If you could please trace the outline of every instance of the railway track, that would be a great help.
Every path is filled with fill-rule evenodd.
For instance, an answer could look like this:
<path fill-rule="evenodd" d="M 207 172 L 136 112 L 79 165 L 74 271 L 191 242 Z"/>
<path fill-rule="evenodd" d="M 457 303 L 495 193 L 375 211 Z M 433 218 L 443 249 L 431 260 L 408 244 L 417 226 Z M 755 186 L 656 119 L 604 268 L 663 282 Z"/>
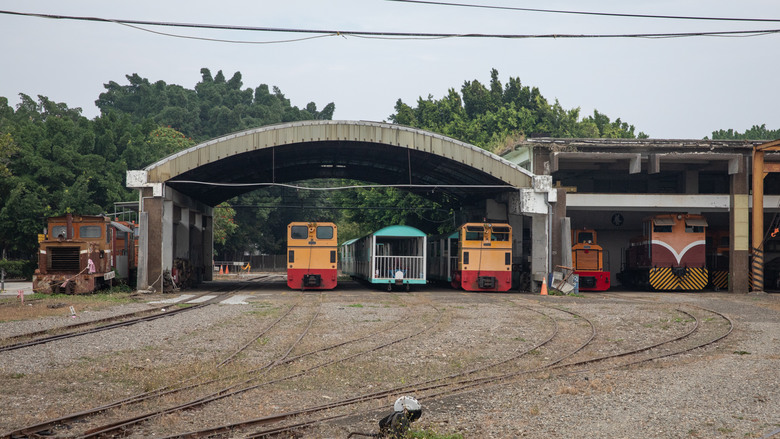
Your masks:
<path fill-rule="evenodd" d="M 42 330 L 13 336 L 0 339 L 0 352 L 10 351 L 27 347 L 35 346 L 51 342 L 134 325 L 176 315 L 205 307 L 223 300 L 228 296 L 236 293 L 248 287 L 252 283 L 265 281 L 272 279 L 275 275 L 260 275 L 244 279 L 236 288 L 200 293 L 187 299 L 187 303 L 176 304 L 171 303 L 156 307 L 125 314 Z M 206 300 L 200 299 L 217 294 L 217 295 Z M 183 306 L 185 307 L 170 309 L 176 306 Z"/>
<path fill-rule="evenodd" d="M 125 409 L 128 405 L 147 401 L 153 398 L 161 399 L 182 391 L 189 390 L 240 377 L 242 380 L 217 391 L 179 405 L 146 413 L 141 415 L 93 428 L 77 437 L 110 437 L 121 431 L 125 434 L 138 425 L 155 417 L 184 410 L 189 410 L 271 384 L 280 380 L 260 381 L 260 377 L 276 366 L 292 363 L 308 357 L 367 339 L 379 332 L 388 330 L 407 321 L 408 316 L 400 321 L 379 328 L 375 331 L 350 340 L 340 342 L 290 357 L 293 349 L 308 332 L 319 313 L 317 311 L 309 320 L 305 328 L 283 355 L 260 367 L 238 374 L 191 384 L 200 377 L 193 377 L 173 385 L 140 394 L 85 411 L 65 416 L 22 428 L 6 434 L 2 438 L 19 438 L 57 435 L 55 428 L 70 428 L 75 421 L 82 422 L 113 409 Z M 214 367 L 218 369 L 227 365 L 256 340 L 265 334 L 291 313 L 297 304 L 292 306 L 270 325 Z M 295 378 L 322 367 L 337 363 L 347 359 L 336 359 L 315 366 L 281 380 Z M 369 351 L 374 351 L 409 338 L 408 336 L 375 347 Z"/>
<path fill-rule="evenodd" d="M 572 373 L 571 369 L 577 367 L 581 368 L 576 372 L 583 372 L 582 367 L 620 358 L 629 358 L 641 353 L 650 352 L 688 339 L 700 330 L 701 319 L 686 311 L 678 310 L 684 314 L 690 316 L 695 322 L 692 329 L 684 333 L 650 345 L 619 353 L 564 363 L 566 359 L 571 359 L 591 343 L 596 334 L 594 324 L 582 315 L 566 310 L 558 309 L 577 318 L 585 320 L 592 330 L 591 335 L 574 349 L 543 365 L 538 367 L 485 377 L 464 378 L 478 370 L 476 369 L 447 377 L 390 389 L 343 400 L 324 405 L 265 417 L 204 430 L 169 436 L 165 439 L 180 438 L 203 438 L 254 427 L 276 424 L 292 419 L 299 419 L 308 415 L 331 411 L 336 408 L 351 407 L 363 402 L 380 400 L 390 396 L 413 392 L 418 400 L 423 402 L 496 386 L 509 384 L 533 373 L 548 371 L 551 372 Z M 643 358 L 634 358 L 618 364 L 611 364 L 611 368 L 633 366 L 676 355 L 680 355 L 716 343 L 729 335 L 733 329 L 733 323 L 729 317 L 712 310 L 704 311 L 720 317 L 725 328 L 720 333 L 697 340 L 685 347 L 653 353 Z M 323 423 L 358 417 L 353 411 L 346 413 L 332 414 L 292 424 L 272 427 L 246 434 L 246 438 L 272 437 L 284 433 L 291 433 Z M 534 348 L 495 364 L 477 369 L 484 370 L 515 360 L 549 343 L 558 333 L 557 324 L 555 334 Z M 381 406 L 362 410 L 363 415 L 381 410 Z M 452 379 L 457 381 L 445 383 L 440 381 Z"/>
<path fill-rule="evenodd" d="M 680 306 L 674 310 L 692 322 L 684 332 L 637 348 L 607 355 L 582 357 L 597 336 L 597 326 L 583 313 L 537 303 L 524 302 L 515 306 L 527 315 L 535 314 L 543 321 L 545 330 L 533 344 L 521 346 L 497 361 L 472 367 L 462 372 L 331 401 L 326 404 L 275 413 L 269 415 L 175 435 L 168 437 L 208 437 L 241 431 L 242 437 L 268 437 L 345 419 L 356 419 L 380 408 L 374 405 L 400 394 L 412 393 L 422 402 L 430 401 L 502 385 L 511 385 L 538 372 L 557 374 L 581 373 L 620 367 L 630 367 L 681 354 L 715 343 L 729 335 L 733 329 L 733 322 L 725 315 L 702 308 Z M 191 410 L 219 400 L 237 396 L 247 392 L 294 380 L 325 367 L 338 365 L 410 339 L 405 337 L 363 352 L 333 358 L 295 373 L 264 381 L 249 379 L 224 388 L 208 397 L 165 409 L 91 428 L 86 432 L 68 437 L 109 437 L 137 434 L 142 423 L 151 419 L 184 410 Z M 274 361 L 252 371 L 257 373 L 264 368 L 294 363 L 304 358 L 366 339 L 367 336 L 331 345 L 322 349 L 295 356 L 291 355 L 294 345 Z M 246 346 L 253 345 L 251 340 L 220 363 L 224 367 L 229 366 Z M 297 340 L 305 337 L 316 318 L 313 313 Z M 440 311 L 437 321 L 409 337 L 416 337 L 439 323 L 444 313 Z M 17 433 L 30 434 L 4 437 L 31 437 L 44 431 L 22 430 Z M 399 321 L 388 326 L 401 326 Z M 259 427 L 264 430 L 248 432 Z M 104 409 L 117 408 L 121 404 Z M 547 352 L 539 356 L 539 351 Z"/>
<path fill-rule="evenodd" d="M 413 392 L 421 399 L 448 395 L 485 385 L 495 380 L 505 379 L 506 375 L 466 378 L 517 360 L 552 342 L 559 335 L 559 322 L 543 312 L 524 307 L 553 321 L 553 332 L 540 342 L 530 347 L 517 351 L 503 360 L 478 367 L 459 373 L 370 393 L 322 405 L 220 426 L 166 437 L 169 438 L 193 438 L 210 437 L 231 432 L 240 431 L 253 427 L 274 424 L 322 412 L 338 409 L 354 411 L 356 406 L 385 399 L 394 395 Z M 260 437 L 288 432 L 327 421 L 339 419 L 352 415 L 352 414 L 331 415 L 305 422 L 265 430 L 247 435 L 246 437 Z M 561 357 L 553 363 L 553 365 L 577 353 L 591 342 L 596 333 L 592 323 L 584 317 L 566 310 L 559 311 L 586 322 L 589 329 L 585 338 L 576 348 Z"/>

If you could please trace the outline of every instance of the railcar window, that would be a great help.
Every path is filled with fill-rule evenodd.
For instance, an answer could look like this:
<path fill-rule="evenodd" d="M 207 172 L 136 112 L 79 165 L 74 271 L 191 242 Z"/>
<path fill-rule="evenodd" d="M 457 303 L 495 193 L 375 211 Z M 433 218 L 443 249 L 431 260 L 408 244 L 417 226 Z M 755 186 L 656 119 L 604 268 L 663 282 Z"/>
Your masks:
<path fill-rule="evenodd" d="M 492 230 L 491 241 L 509 241 L 510 231 L 509 227 L 494 227 Z"/>
<path fill-rule="evenodd" d="M 333 227 L 331 226 L 318 226 L 316 231 L 316 235 L 317 239 L 332 239 L 334 234 Z"/>
<path fill-rule="evenodd" d="M 704 233 L 704 227 L 702 226 L 693 226 L 686 224 L 685 231 L 687 233 Z"/>
<path fill-rule="evenodd" d="M 492 234 L 491 235 L 491 240 L 494 241 L 509 241 L 509 233 L 498 233 L 494 230 Z"/>
<path fill-rule="evenodd" d="M 578 235 L 577 243 L 585 243 L 592 242 L 594 241 L 593 234 L 592 232 L 580 232 Z"/>
<path fill-rule="evenodd" d="M 52 226 L 52 235 L 50 238 L 52 239 L 60 237 L 66 238 L 67 236 L 67 226 L 61 225 L 63 226 Z"/>
<path fill-rule="evenodd" d="M 308 237 L 308 227 L 306 226 L 292 226 L 291 229 L 290 235 L 291 239 L 307 239 Z"/>
<path fill-rule="evenodd" d="M 660 233 L 671 233 L 672 231 L 672 226 L 670 225 L 653 225 L 653 232 Z"/>
<path fill-rule="evenodd" d="M 467 226 L 464 240 L 475 241 L 483 241 L 484 231 L 483 227 L 472 226 Z"/>
<path fill-rule="evenodd" d="M 79 236 L 82 238 L 100 238 L 102 235 L 100 226 L 80 226 L 79 231 Z"/>

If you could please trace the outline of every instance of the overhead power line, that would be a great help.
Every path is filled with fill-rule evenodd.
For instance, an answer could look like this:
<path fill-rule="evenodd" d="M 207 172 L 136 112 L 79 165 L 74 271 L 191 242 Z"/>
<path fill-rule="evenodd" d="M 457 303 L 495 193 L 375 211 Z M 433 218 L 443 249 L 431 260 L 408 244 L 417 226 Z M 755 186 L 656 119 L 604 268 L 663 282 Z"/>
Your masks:
<path fill-rule="evenodd" d="M 357 189 L 384 188 L 431 189 L 431 190 L 442 189 L 519 189 L 510 185 L 452 185 L 444 184 L 434 185 L 412 184 L 378 184 L 356 185 L 329 187 L 313 187 L 279 183 L 234 183 L 214 182 L 187 180 L 170 180 L 168 184 L 176 183 L 183 184 L 191 184 L 224 187 L 281 187 L 290 188 L 298 190 L 323 191 L 331 191 Z"/>
<path fill-rule="evenodd" d="M 650 39 L 663 38 L 701 37 L 705 36 L 716 37 L 747 37 L 767 35 L 780 33 L 780 29 L 740 30 L 734 31 L 680 32 L 622 34 L 496 34 L 474 33 L 439 33 L 405 32 L 355 31 L 318 29 L 284 28 L 245 26 L 147 21 L 143 20 L 111 19 L 96 17 L 74 16 L 20 12 L 0 10 L 0 14 L 53 19 L 111 23 L 132 27 L 139 30 L 172 37 L 220 42 L 251 44 L 265 44 L 300 41 L 313 38 L 347 36 L 362 38 L 383 39 L 432 39 L 455 38 L 529 39 L 585 39 L 608 38 L 646 38 Z M 267 41 L 232 40 L 180 35 L 150 30 L 138 26 L 155 26 L 259 32 L 314 34 L 319 36 L 298 39 Z"/>
<path fill-rule="evenodd" d="M 508 10 L 530 12 L 599 16 L 603 16 L 629 18 L 672 19 L 679 20 L 713 21 L 759 22 L 780 22 L 780 19 L 766 18 L 748 18 L 726 17 L 685 16 L 641 14 L 617 13 L 546 9 L 529 8 L 505 6 L 485 5 L 436 1 L 430 0 L 385 0 L 392 2 L 420 4 L 442 6 L 449 6 L 501 10 Z"/>

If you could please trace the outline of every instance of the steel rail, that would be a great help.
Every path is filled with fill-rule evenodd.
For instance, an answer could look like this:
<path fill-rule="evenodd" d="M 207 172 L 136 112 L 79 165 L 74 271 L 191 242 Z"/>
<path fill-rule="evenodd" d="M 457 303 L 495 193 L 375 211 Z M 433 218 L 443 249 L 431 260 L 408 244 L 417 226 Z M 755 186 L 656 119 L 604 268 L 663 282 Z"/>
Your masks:
<path fill-rule="evenodd" d="M 69 325 L 62 326 L 0 339 L 0 342 L 5 342 L 13 340 L 34 337 L 45 334 L 50 334 L 54 332 L 74 330 L 104 323 L 114 322 L 121 319 L 130 318 L 170 308 L 174 303 L 162 306 L 90 321 Z M 0 347 L 0 352 L 15 350 L 21 348 L 63 339 L 69 338 L 115 328 L 122 325 L 116 326 L 108 325 L 97 328 L 93 331 L 81 331 L 67 332 L 63 334 L 58 334 L 18 343 L 7 345 Z M 181 309 L 150 317 L 154 317 L 147 320 L 138 319 L 137 322 L 149 321 L 154 319 L 176 314 L 182 311 Z M 189 299 L 191 301 L 212 293 L 214 292 L 206 292 Z M 238 291 L 242 288 L 227 293 L 223 291 L 223 295 Z M 130 320 L 124 323 L 133 322 L 137 320 Z"/>
<path fill-rule="evenodd" d="M 260 372 L 269 367 L 269 364 L 265 366 L 237 374 L 183 387 L 174 387 L 196 379 L 203 374 L 183 380 L 177 383 L 139 394 L 99 407 L 65 416 L 59 418 L 23 428 L 10 433 L 6 436 L 0 436 L 4 438 L 14 435 L 26 437 L 30 435 L 35 436 L 54 427 L 70 422 L 87 418 L 114 408 L 144 401 L 156 397 L 160 397 L 195 388 L 244 375 Z M 331 345 L 282 360 L 279 364 L 285 364 L 312 355 L 366 339 L 395 326 L 400 322 L 406 321 L 411 317 L 407 316 L 397 322 L 392 323 L 360 337 Z M 251 383 L 257 379 L 251 379 L 243 382 L 243 384 Z M 290 314 L 290 308 L 284 315 Z"/>
<path fill-rule="evenodd" d="M 294 374 L 288 376 L 235 390 L 230 390 L 236 387 L 234 386 L 230 387 L 200 398 L 196 400 L 165 409 L 145 414 L 88 430 L 80 438 L 104 437 L 108 434 L 120 430 L 126 431 L 129 427 L 157 416 L 202 406 L 208 403 L 249 391 L 264 386 L 291 379 L 305 374 L 325 366 L 346 361 L 365 354 L 371 352 L 393 345 L 418 335 L 426 331 L 439 323 L 443 315 L 441 311 L 437 310 L 439 313 L 438 319 L 432 324 L 413 334 L 402 337 L 374 347 L 370 349 L 335 360 L 330 360 Z M 253 379 L 247 381 L 256 381 Z"/>
<path fill-rule="evenodd" d="M 554 331 L 547 339 L 511 358 L 485 367 L 422 382 L 406 385 L 358 396 L 340 401 L 335 401 L 331 403 L 300 410 L 258 418 L 250 420 L 177 435 L 168 436 L 164 439 L 183 438 L 198 438 L 227 433 L 244 428 L 275 423 L 294 417 L 359 403 L 383 398 L 393 394 L 412 390 L 417 391 L 429 390 L 459 384 L 457 383 L 440 383 L 441 381 L 475 373 L 520 357 L 551 342 L 559 334 L 558 322 L 552 319 L 555 324 Z M 277 432 L 289 431 L 287 427 L 271 430 Z M 260 433 L 260 436 L 270 434 L 265 431 Z M 544 313 L 531 309 L 533 311 L 549 317 Z M 338 416 L 327 420 L 338 418 L 342 416 Z M 484 380 L 483 377 L 476 380 Z M 469 380 L 465 382 L 471 382 L 475 380 Z"/>
<path fill-rule="evenodd" d="M 191 388 L 192 386 L 171 390 L 169 390 L 172 386 L 189 381 L 185 380 L 179 383 L 129 397 L 106 405 L 75 413 L 33 425 L 24 427 L 11 432 L 0 435 L 0 439 L 23 437 L 30 437 L 49 436 L 41 432 L 47 431 L 56 426 L 77 420 L 83 419 L 89 416 L 101 413 L 113 408 L 146 400 L 155 397 L 177 392 Z M 222 297 L 239 291 L 246 286 L 241 286 L 235 290 L 223 291 L 216 297 L 200 304 L 185 308 L 182 308 L 178 311 L 186 311 L 200 308 L 214 303 Z M 172 311 L 157 317 L 166 317 L 175 315 L 179 312 Z M 202 297 L 212 293 L 208 292 L 195 297 Z M 141 319 L 137 321 L 127 322 L 131 324 L 140 323 Z M 74 335 L 85 335 L 84 331 Z"/>
<path fill-rule="evenodd" d="M 698 319 L 690 313 L 680 310 L 682 312 L 693 317 L 696 322 L 693 329 L 682 335 L 653 345 L 624 353 L 611 355 L 569 364 L 559 364 L 563 358 L 535 370 L 525 371 L 518 373 L 513 373 L 498 377 L 487 378 L 480 382 L 476 380 L 473 382 L 459 388 L 445 390 L 436 394 L 419 397 L 418 400 L 422 401 L 469 391 L 476 387 L 486 384 L 497 384 L 508 378 L 513 378 L 519 375 L 549 369 L 567 368 L 572 366 L 585 364 L 606 359 L 628 355 L 652 349 L 661 345 L 676 342 L 693 334 L 698 328 Z M 285 432 L 291 432 L 302 428 L 337 419 L 345 418 L 354 414 L 348 415 L 337 415 L 303 422 L 288 426 L 265 430 L 249 434 L 245 438 L 253 438 L 266 437 Z M 703 347 L 721 340 L 730 334 L 733 329 L 733 322 L 725 315 L 709 309 L 698 307 L 705 310 L 721 316 L 730 324 L 729 330 L 724 334 L 714 339 L 684 350 L 615 367 L 623 367 L 632 364 L 636 364 L 683 353 Z M 581 347 L 565 357 L 570 356 L 582 349 Z M 185 436 L 189 438 L 204 437 L 200 436 Z"/>

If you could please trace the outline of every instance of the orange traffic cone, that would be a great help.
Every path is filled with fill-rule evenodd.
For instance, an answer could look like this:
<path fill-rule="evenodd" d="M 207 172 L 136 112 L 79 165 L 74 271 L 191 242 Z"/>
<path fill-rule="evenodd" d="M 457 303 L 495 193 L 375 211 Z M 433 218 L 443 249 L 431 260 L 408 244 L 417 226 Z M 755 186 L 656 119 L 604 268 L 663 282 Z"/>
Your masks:
<path fill-rule="evenodd" d="M 223 275 L 224 274 L 223 267 L 224 266 L 220 266 L 219 273 L 219 275 Z"/>
<path fill-rule="evenodd" d="M 223 274 L 228 275 L 229 273 L 229 266 L 225 266 L 225 273 Z"/>
<path fill-rule="evenodd" d="M 541 295 L 548 295 L 546 277 L 547 277 L 546 275 L 543 279 L 540 296 Z"/>

